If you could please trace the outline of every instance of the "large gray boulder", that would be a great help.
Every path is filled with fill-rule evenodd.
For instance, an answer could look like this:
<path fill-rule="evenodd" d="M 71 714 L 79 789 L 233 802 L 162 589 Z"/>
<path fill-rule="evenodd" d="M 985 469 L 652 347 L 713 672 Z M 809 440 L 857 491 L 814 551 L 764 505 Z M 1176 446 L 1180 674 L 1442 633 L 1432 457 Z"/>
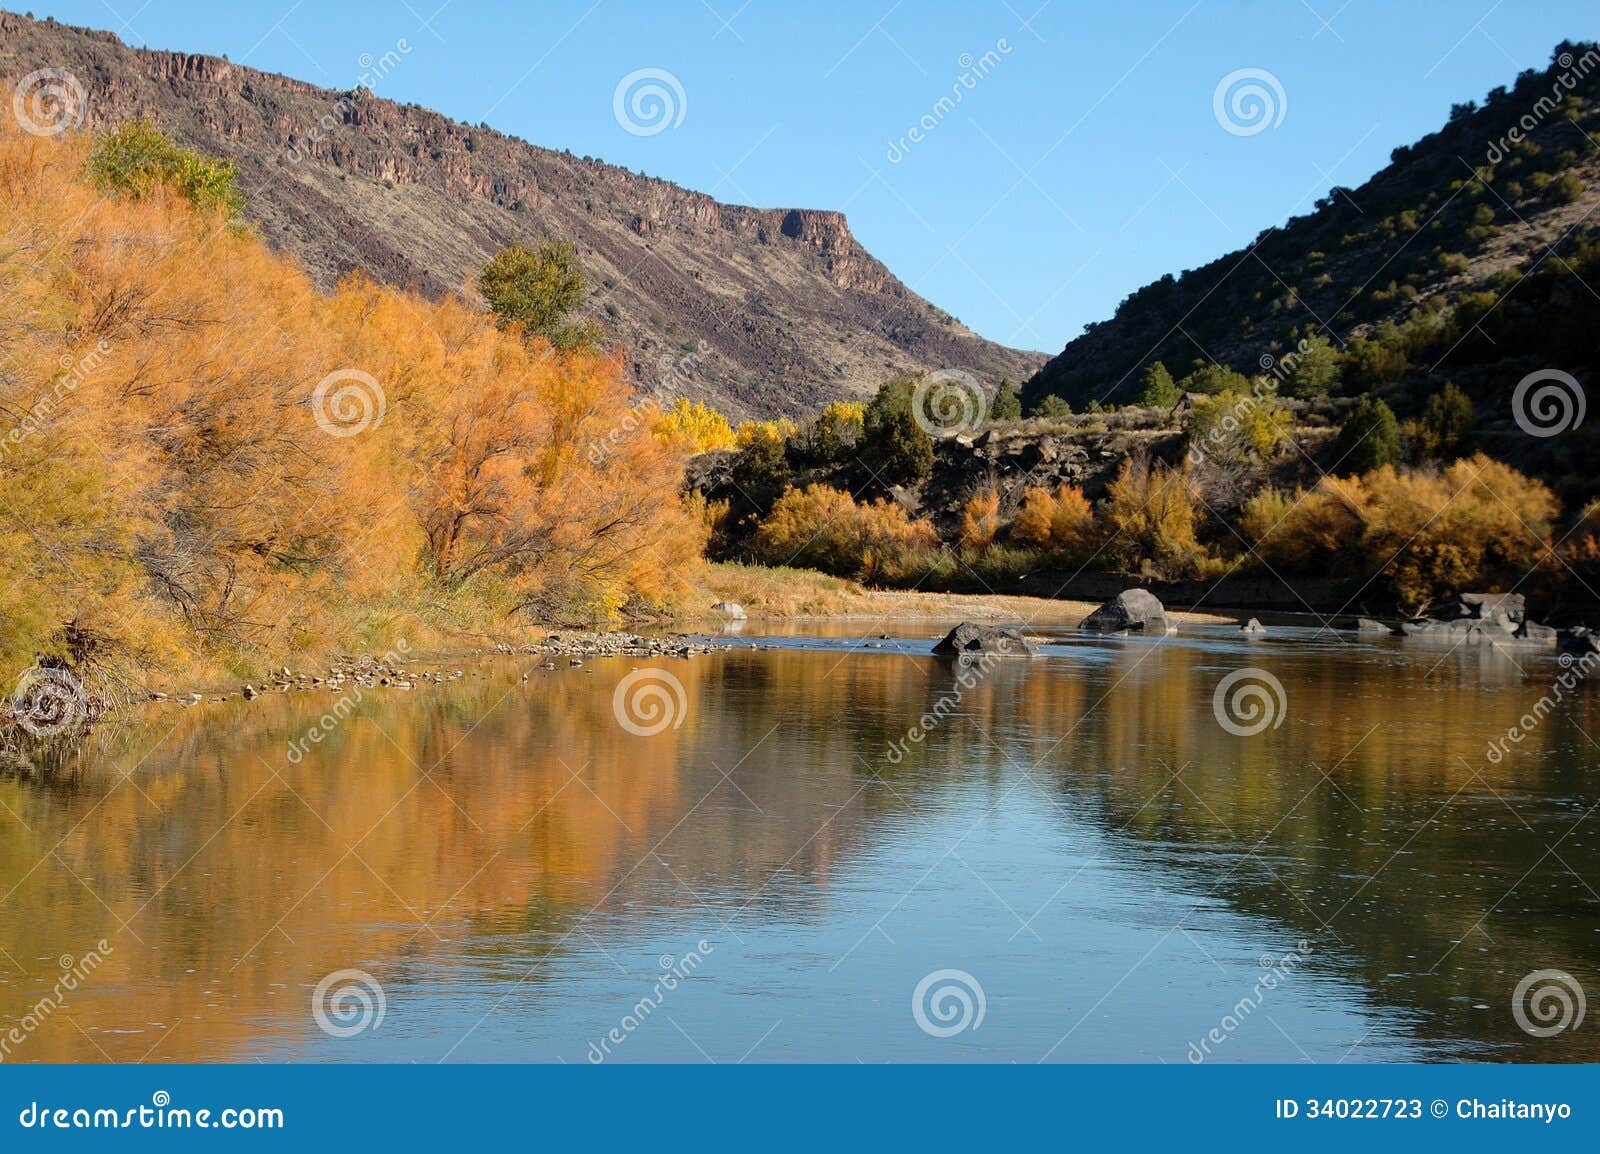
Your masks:
<path fill-rule="evenodd" d="M 1176 631 L 1165 614 L 1163 604 L 1146 589 L 1133 588 L 1125 590 L 1101 606 L 1081 622 L 1080 629 L 1096 632 L 1141 632 L 1162 635 Z"/>
<path fill-rule="evenodd" d="M 997 656 L 1031 656 L 1037 651 L 1018 629 L 965 622 L 956 626 L 934 647 L 933 652 L 940 656 L 978 657 L 986 655 Z"/>

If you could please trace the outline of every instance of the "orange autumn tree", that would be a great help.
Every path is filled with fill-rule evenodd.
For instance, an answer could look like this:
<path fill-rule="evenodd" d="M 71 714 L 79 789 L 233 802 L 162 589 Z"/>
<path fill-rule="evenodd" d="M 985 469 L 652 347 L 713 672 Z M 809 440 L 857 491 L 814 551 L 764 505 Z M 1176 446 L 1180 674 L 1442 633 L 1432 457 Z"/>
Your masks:
<path fill-rule="evenodd" d="M 126 676 L 211 654 L 218 662 L 380 638 L 399 619 L 481 631 L 514 625 L 529 608 L 581 620 L 677 592 L 705 540 L 699 517 L 680 503 L 681 458 L 648 434 L 614 435 L 638 424 L 614 359 L 521 341 L 459 298 L 430 301 L 355 278 L 321 294 L 301 271 L 238 226 L 226 207 L 195 202 L 182 185 L 139 181 L 136 193 L 95 186 L 90 158 L 117 135 L 49 140 L 23 134 L 0 123 L 0 337 L 0 505 L 14 514 L 0 520 L 0 679 L 8 690 L 21 670 L 39 658 Z"/>

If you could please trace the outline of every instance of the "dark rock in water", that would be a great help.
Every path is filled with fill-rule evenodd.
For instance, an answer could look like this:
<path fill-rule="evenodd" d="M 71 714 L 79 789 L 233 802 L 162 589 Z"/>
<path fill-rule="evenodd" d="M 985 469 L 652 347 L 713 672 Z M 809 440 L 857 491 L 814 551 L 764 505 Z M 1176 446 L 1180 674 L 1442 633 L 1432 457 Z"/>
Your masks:
<path fill-rule="evenodd" d="M 1081 622 L 1080 628 L 1096 632 L 1111 632 L 1134 631 L 1164 635 L 1176 631 L 1166 616 L 1163 605 L 1154 595 L 1144 589 L 1134 588 L 1124 591 L 1105 603 Z"/>
<path fill-rule="evenodd" d="M 1258 619 L 1252 617 L 1239 629 L 1242 633 L 1254 635 L 1263 635 L 1267 632 L 1266 627 L 1261 624 Z"/>
<path fill-rule="evenodd" d="M 1454 613 L 1449 616 L 1482 620 L 1504 619 L 1520 623 L 1525 619 L 1525 595 L 1515 593 L 1497 594 L 1475 593 L 1460 594 Z"/>
<path fill-rule="evenodd" d="M 1358 618 L 1353 627 L 1358 634 L 1384 635 L 1396 635 L 1401 631 L 1383 622 L 1368 618 Z"/>
<path fill-rule="evenodd" d="M 1558 641 L 1560 649 L 1565 652 L 1583 654 L 1600 654 L 1600 631 L 1595 631 L 1583 626 L 1577 626 L 1560 631 Z"/>
<path fill-rule="evenodd" d="M 971 656 L 993 655 L 998 656 L 1030 656 L 1036 652 L 1035 647 L 1016 629 L 965 622 L 952 629 L 934 648 L 933 652 L 938 655 Z"/>

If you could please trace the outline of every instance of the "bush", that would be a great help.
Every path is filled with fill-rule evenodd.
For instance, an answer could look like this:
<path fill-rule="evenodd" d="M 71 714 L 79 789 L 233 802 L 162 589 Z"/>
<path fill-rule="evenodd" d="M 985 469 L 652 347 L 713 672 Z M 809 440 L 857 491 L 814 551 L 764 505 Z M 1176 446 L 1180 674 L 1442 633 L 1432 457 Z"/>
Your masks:
<path fill-rule="evenodd" d="M 86 167 L 91 180 L 100 189 L 142 200 L 163 187 L 175 191 L 203 213 L 220 212 L 231 221 L 239 222 L 245 199 L 236 187 L 234 162 L 207 157 L 191 149 L 180 146 L 148 120 L 140 119 L 100 133 L 95 139 Z"/>
<path fill-rule="evenodd" d="M 959 544 L 965 549 L 983 550 L 992 544 L 1001 529 L 1000 506 L 1000 493 L 992 486 L 988 486 L 971 495 L 963 507 L 962 525 Z"/>
<path fill-rule="evenodd" d="M 1021 505 L 1010 526 L 1011 537 L 1024 544 L 1073 557 L 1083 554 L 1092 540 L 1093 516 L 1091 506 L 1077 487 L 1063 483 L 1053 492 L 1040 487 L 1029 487 L 1024 491 Z"/>
<path fill-rule="evenodd" d="M 1099 510 L 1099 533 L 1106 542 L 1107 555 L 1121 561 L 1125 567 L 1152 570 L 1159 576 L 1176 577 L 1192 571 L 1205 555 L 1195 536 L 1196 513 L 1195 502 L 1188 478 L 1180 472 L 1140 455 L 1126 459 Z"/>
<path fill-rule="evenodd" d="M 566 318 L 583 303 L 586 295 L 585 281 L 570 244 L 546 239 L 533 248 L 516 244 L 500 251 L 485 264 L 478 277 L 478 288 L 500 327 L 520 330 L 526 337 L 542 339 L 559 349 L 590 348 L 600 343 L 600 331 L 591 321 L 568 322 Z"/>
<path fill-rule="evenodd" d="M 1411 458 L 1416 462 L 1449 458 L 1456 455 L 1473 429 L 1475 422 L 1473 405 L 1468 397 L 1452 383 L 1448 383 L 1429 398 L 1421 419 L 1406 422 L 1405 431 Z"/>
<path fill-rule="evenodd" d="M 867 581 L 902 582 L 936 561 L 940 542 L 930 522 L 910 519 L 901 505 L 884 500 L 858 506 L 847 492 L 815 483 L 802 490 L 788 488 L 760 524 L 752 541 L 752 551 L 764 564 L 800 566 Z"/>
<path fill-rule="evenodd" d="M 659 418 L 652 429 L 653 434 L 664 444 L 685 455 L 732 448 L 735 444 L 734 434 L 726 417 L 712 407 L 680 396 Z"/>
<path fill-rule="evenodd" d="M 1336 388 L 1340 375 L 1339 357 L 1327 339 L 1313 332 L 1297 348 L 1284 379 L 1284 393 L 1295 398 L 1310 399 L 1325 396 Z"/>
<path fill-rule="evenodd" d="M 1036 404 L 1033 415 L 1046 419 L 1059 419 L 1072 415 L 1072 408 L 1065 398 L 1055 394 L 1047 394 Z"/>

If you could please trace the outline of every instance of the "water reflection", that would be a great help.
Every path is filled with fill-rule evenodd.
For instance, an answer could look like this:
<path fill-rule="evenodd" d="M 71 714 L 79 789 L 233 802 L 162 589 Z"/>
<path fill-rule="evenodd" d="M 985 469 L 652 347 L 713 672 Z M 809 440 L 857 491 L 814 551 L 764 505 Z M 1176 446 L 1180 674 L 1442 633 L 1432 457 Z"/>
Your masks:
<path fill-rule="evenodd" d="M 1552 658 L 1420 651 L 1281 631 L 1256 643 L 1219 629 L 1158 642 L 1057 637 L 1041 659 L 996 664 L 969 685 L 910 641 L 781 643 L 667 664 L 689 703 L 681 726 L 642 738 L 616 724 L 612 691 L 635 662 L 609 659 L 551 671 L 509 659 L 448 685 L 369 695 L 297 764 L 285 751 L 333 702 L 330 693 L 166 710 L 109 733 L 56 773 L 0 779 L 0 1027 L 29 1023 L 7 1061 L 474 1058 L 583 1060 L 588 1045 L 651 988 L 663 964 L 704 938 L 716 952 L 616 1054 L 663 1059 L 804 1058 L 1183 1060 L 1189 1045 L 1253 987 L 1263 957 L 1307 941 L 1311 956 L 1253 1022 L 1216 1051 L 1222 1058 L 1459 1057 L 1594 1061 L 1593 1030 L 1536 1041 L 1515 1026 L 1510 993 L 1524 973 L 1549 967 L 1600 979 L 1600 856 L 1586 816 L 1598 800 L 1593 695 L 1562 704 L 1498 765 L 1484 751 L 1539 700 L 1558 668 Z M 356 966 L 382 980 L 391 1005 L 383 1028 L 347 1044 L 323 1036 L 309 1014 L 310 990 L 328 973 Z M 955 964 L 984 980 L 991 1006 L 983 1028 L 949 1040 L 916 1029 L 908 998 L 926 972 Z M 1242 739 L 1213 718 L 1216 683 L 1245 665 L 1269 669 L 1286 690 L 1283 725 Z M 65 956 L 78 959 L 105 939 L 101 968 L 41 1017 Z"/>

